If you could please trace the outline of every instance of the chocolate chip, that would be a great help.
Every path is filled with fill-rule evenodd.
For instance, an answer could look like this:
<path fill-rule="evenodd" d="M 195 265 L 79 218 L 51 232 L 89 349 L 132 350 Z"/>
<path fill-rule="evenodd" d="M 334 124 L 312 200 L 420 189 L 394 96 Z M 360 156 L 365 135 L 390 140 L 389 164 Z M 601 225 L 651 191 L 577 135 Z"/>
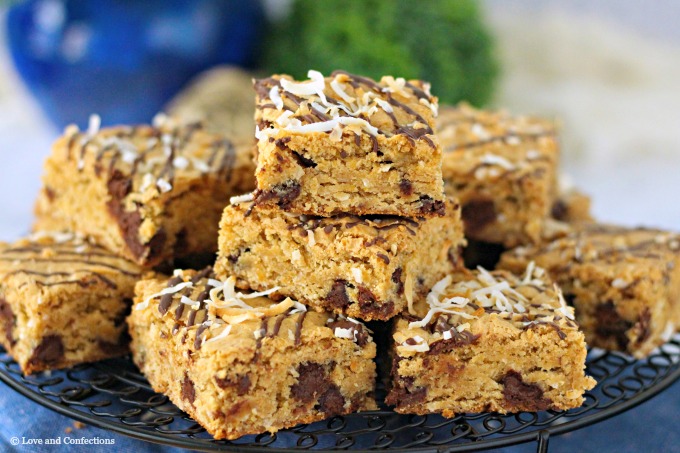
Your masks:
<path fill-rule="evenodd" d="M 404 286 L 402 280 L 402 275 L 403 271 L 401 267 L 398 267 L 393 273 L 391 277 L 391 281 L 397 285 L 397 294 L 401 296 L 404 292 Z"/>
<path fill-rule="evenodd" d="M 231 388 L 235 388 L 238 396 L 242 396 L 246 394 L 250 389 L 251 383 L 250 379 L 248 375 L 238 375 L 234 377 L 228 376 L 224 378 L 215 377 L 216 384 L 223 389 Z"/>
<path fill-rule="evenodd" d="M 362 324 L 355 323 L 351 321 L 347 320 L 339 320 L 328 324 L 328 327 L 335 331 L 335 328 L 349 329 L 354 337 L 356 344 L 362 347 L 366 345 L 369 337 L 368 333 Z"/>
<path fill-rule="evenodd" d="M 336 385 L 332 384 L 328 390 L 324 393 L 321 396 L 318 400 L 318 406 L 319 410 L 329 416 L 340 414 L 344 412 L 344 408 L 345 400 L 339 389 Z"/>
<path fill-rule="evenodd" d="M 485 199 L 478 199 L 476 200 L 472 200 L 462 206 L 462 217 L 465 225 L 466 231 L 470 231 L 475 232 L 482 229 L 496 220 L 497 214 L 493 200 Z"/>
<path fill-rule="evenodd" d="M 276 139 L 275 142 L 275 146 L 280 149 L 288 149 L 288 148 L 287 144 L 291 141 L 292 137 L 282 137 L 284 138 Z"/>
<path fill-rule="evenodd" d="M 505 401 L 511 410 L 522 411 L 537 411 L 546 410 L 552 406 L 552 400 L 543 397 L 543 391 L 538 385 L 524 383 L 521 374 L 511 369 L 501 380 L 503 387 L 503 393 Z"/>
<path fill-rule="evenodd" d="M 414 385 L 415 377 L 403 377 L 397 376 L 393 365 L 393 386 L 386 397 L 385 402 L 389 405 L 400 407 L 409 406 L 424 401 L 427 395 L 427 389 L 428 388 Z"/>
<path fill-rule="evenodd" d="M 473 334 L 469 331 L 458 332 L 456 329 L 451 329 L 452 337 L 449 339 L 444 339 L 433 342 L 430 347 L 428 354 L 433 355 L 451 352 L 453 350 L 460 347 L 476 343 L 482 335 L 477 334 Z"/>
<path fill-rule="evenodd" d="M 300 195 L 301 191 L 300 183 L 296 181 L 288 181 L 288 182 L 274 186 L 271 190 L 262 191 L 258 189 L 255 193 L 255 204 L 261 204 L 271 200 L 276 200 L 276 205 L 285 210 L 289 208 L 292 201 Z"/>
<path fill-rule="evenodd" d="M 138 209 L 133 211 L 127 211 L 124 206 L 123 199 L 128 195 L 132 188 L 132 181 L 130 177 L 126 176 L 119 170 L 114 170 L 107 184 L 110 198 L 106 205 L 109 213 L 117 222 L 126 244 L 131 254 L 138 259 L 146 255 L 146 261 L 150 264 L 155 264 L 158 259 L 166 240 L 166 234 L 162 229 L 149 241 L 148 245 L 142 244 L 139 238 L 139 231 L 142 221 L 141 215 Z"/>
<path fill-rule="evenodd" d="M 13 337 L 13 331 L 15 323 L 15 319 L 14 314 L 8 302 L 4 299 L 0 297 L 0 324 L 1 322 L 5 332 L 5 336 L 9 345 L 13 347 L 16 342 Z"/>
<path fill-rule="evenodd" d="M 34 349 L 28 363 L 30 365 L 36 367 L 43 365 L 50 366 L 57 366 L 64 356 L 64 348 L 62 338 L 60 335 L 54 334 L 43 336 L 41 343 Z"/>
<path fill-rule="evenodd" d="M 597 325 L 595 330 L 597 335 L 604 338 L 613 338 L 621 350 L 626 350 L 629 342 L 626 333 L 634 324 L 621 318 L 611 300 L 601 304 L 596 307 L 595 314 Z"/>
<path fill-rule="evenodd" d="M 569 212 L 568 206 L 563 200 L 559 199 L 552 204 L 551 210 L 551 217 L 557 220 L 562 221 L 566 220 Z"/>
<path fill-rule="evenodd" d="M 369 315 L 374 319 L 383 320 L 387 320 L 394 314 L 394 305 L 392 301 L 380 302 L 370 290 L 364 286 L 359 285 L 357 291 L 357 298 L 361 311 Z"/>
<path fill-rule="evenodd" d="M 313 168 L 317 166 L 316 162 L 315 162 L 311 159 L 305 157 L 299 153 L 295 151 L 291 151 L 298 164 L 304 168 Z"/>
<path fill-rule="evenodd" d="M 195 398 L 195 389 L 193 381 L 188 377 L 188 373 L 185 372 L 184 378 L 182 382 L 181 393 L 181 398 L 188 401 L 193 405 Z"/>
<path fill-rule="evenodd" d="M 638 321 L 635 325 L 638 333 L 638 336 L 636 340 L 637 345 L 641 344 L 649 338 L 651 333 L 650 325 L 651 321 L 651 316 L 649 308 L 645 307 L 642 313 L 638 319 Z"/>
<path fill-rule="evenodd" d="M 420 201 L 421 205 L 419 210 L 421 214 L 425 215 L 428 214 L 435 214 L 441 216 L 445 216 L 445 205 L 443 201 L 434 201 L 431 197 L 427 196 L 421 196 Z"/>
<path fill-rule="evenodd" d="M 315 401 L 329 389 L 332 385 L 322 365 L 312 362 L 298 365 L 297 370 L 299 375 L 298 382 L 291 387 L 291 395 L 296 399 L 304 403 Z"/>
<path fill-rule="evenodd" d="M 53 202 L 55 200 L 56 196 L 56 194 L 54 190 L 50 187 L 46 185 L 44 188 L 44 192 L 47 198 L 50 202 Z"/>
<path fill-rule="evenodd" d="M 413 194 L 413 186 L 411 182 L 407 179 L 402 179 L 399 184 L 399 188 L 401 193 L 405 196 L 409 196 Z"/>
<path fill-rule="evenodd" d="M 346 289 L 347 281 L 343 280 L 335 280 L 325 300 L 332 308 L 343 308 L 349 305 L 350 301 Z"/>

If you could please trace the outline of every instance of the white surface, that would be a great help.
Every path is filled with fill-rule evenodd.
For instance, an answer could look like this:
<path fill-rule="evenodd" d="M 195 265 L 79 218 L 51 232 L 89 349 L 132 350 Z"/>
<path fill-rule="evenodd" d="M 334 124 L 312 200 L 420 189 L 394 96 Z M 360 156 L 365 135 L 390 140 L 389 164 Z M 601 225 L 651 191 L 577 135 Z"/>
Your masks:
<path fill-rule="evenodd" d="M 496 103 L 518 113 L 539 113 L 561 118 L 563 122 L 563 163 L 576 185 L 593 196 L 595 214 L 603 220 L 632 225 L 643 224 L 680 230 L 680 204 L 675 197 L 680 191 L 680 34 L 677 24 L 680 15 L 680 2 L 662 0 L 649 9 L 647 2 L 610 0 L 601 2 L 517 0 L 486 0 L 489 18 L 496 31 L 504 68 L 504 76 Z M 57 132 L 50 127 L 11 69 L 4 45 L 4 30 L 0 29 L 0 170 L 0 240 L 12 240 L 30 229 L 33 200 L 40 184 L 41 164 Z"/>

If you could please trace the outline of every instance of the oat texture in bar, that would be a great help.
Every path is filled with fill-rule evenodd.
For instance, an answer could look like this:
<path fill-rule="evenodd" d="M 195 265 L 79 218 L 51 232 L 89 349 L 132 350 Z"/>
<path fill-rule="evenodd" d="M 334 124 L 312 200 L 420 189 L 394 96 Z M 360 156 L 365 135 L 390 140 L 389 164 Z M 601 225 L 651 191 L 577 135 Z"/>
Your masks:
<path fill-rule="evenodd" d="M 155 391 L 167 394 L 172 402 L 190 415 L 217 439 L 234 439 L 247 434 L 259 434 L 357 411 L 377 409 L 373 398 L 376 348 L 368 329 L 358 321 L 327 313 L 308 312 L 305 306 L 288 298 L 277 302 L 265 297 L 274 290 L 244 294 L 234 290 L 234 277 L 218 281 L 208 268 L 200 272 L 176 270 L 172 278 L 148 278 L 139 282 L 136 288 L 136 303 L 128 320 L 134 361 L 146 376 Z"/>
<path fill-rule="evenodd" d="M 532 261 L 543 267 L 562 288 L 568 301 L 575 307 L 577 319 L 584 331 L 589 345 L 606 349 L 628 352 L 636 357 L 644 357 L 657 346 L 669 340 L 680 324 L 680 235 L 653 229 L 620 227 L 611 225 L 587 223 L 574 226 L 574 231 L 568 236 L 541 246 L 519 247 L 503 254 L 498 266 L 515 271 Z"/>
<path fill-rule="evenodd" d="M 426 219 L 389 216 L 357 216 L 346 214 L 330 217 L 294 215 L 272 208 L 256 205 L 251 200 L 226 207 L 220 226 L 219 249 L 215 270 L 220 277 L 235 275 L 238 286 L 261 290 L 273 285 L 280 286 L 279 294 L 292 297 L 318 310 L 326 310 L 366 320 L 387 320 L 402 311 L 416 300 L 424 298 L 432 285 L 460 264 L 460 249 L 465 243 L 458 204 L 447 200 L 445 216 Z"/>
<path fill-rule="evenodd" d="M 428 83 L 385 76 L 379 82 L 337 70 L 327 78 L 315 71 L 309 71 L 310 80 L 298 82 L 285 75 L 277 75 L 256 81 L 257 103 L 255 116 L 258 142 L 256 203 L 271 206 L 277 206 L 291 213 L 327 216 L 343 213 L 395 215 L 413 217 L 430 217 L 445 214 L 441 172 L 441 148 L 433 132 L 434 120 L 437 114 L 437 98 L 430 95 Z"/>
<path fill-rule="evenodd" d="M 595 381 L 585 375 L 586 343 L 573 317 L 573 308 L 567 306 L 559 291 L 545 276 L 545 272 L 531 264 L 523 276 L 516 276 L 506 271 L 489 272 L 483 269 L 450 275 L 435 284 L 424 303 L 418 304 L 412 312 L 398 318 L 394 326 L 392 352 L 392 384 L 386 400 L 397 412 L 418 414 L 439 413 L 449 418 L 461 413 L 495 412 L 512 413 L 525 411 L 564 410 L 582 406 L 584 392 L 594 387 Z"/>
<path fill-rule="evenodd" d="M 221 212 L 231 196 L 251 189 L 254 184 L 250 147 L 234 143 L 222 136 L 204 132 L 199 124 L 182 124 L 159 115 L 155 126 L 127 126 L 99 129 L 97 116 L 93 116 L 88 131 L 82 131 L 70 126 L 54 146 L 52 154 L 46 160 L 42 187 L 36 207 L 36 230 L 71 230 L 93 237 L 105 247 L 146 267 L 154 266 L 177 257 L 214 253 L 217 228 Z"/>
<path fill-rule="evenodd" d="M 117 256 L 97 245 L 71 233 L 39 233 L 11 244 L 0 243 L 0 343 L 17 362 L 24 373 L 29 374 L 41 371 L 68 367 L 78 364 L 122 355 L 128 351 L 128 339 L 124 322 L 130 306 L 135 284 L 141 271 L 137 265 Z"/>
<path fill-rule="evenodd" d="M 510 247 L 521 244 L 541 242 L 545 229 L 552 223 L 551 212 L 557 196 L 557 182 L 558 148 L 555 125 L 551 122 L 541 119 L 529 117 L 515 117 L 503 112 L 477 110 L 465 104 L 461 104 L 456 107 L 442 107 L 437 122 L 437 134 L 443 150 L 442 169 L 446 194 L 459 198 L 462 205 L 466 236 L 471 239 L 492 243 L 498 243 Z"/>

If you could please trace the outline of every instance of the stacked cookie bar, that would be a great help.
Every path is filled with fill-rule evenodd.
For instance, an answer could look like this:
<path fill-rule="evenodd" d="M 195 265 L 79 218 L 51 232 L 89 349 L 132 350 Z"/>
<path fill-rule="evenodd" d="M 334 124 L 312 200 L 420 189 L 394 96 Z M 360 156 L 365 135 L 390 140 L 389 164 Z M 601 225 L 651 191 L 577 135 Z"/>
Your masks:
<path fill-rule="evenodd" d="M 444 197 L 441 174 L 441 149 L 433 130 L 438 100 L 430 95 L 428 86 L 422 82 L 384 77 L 380 82 L 339 71 L 326 78 L 314 71 L 309 71 L 310 81 L 297 82 L 284 75 L 256 81 L 257 165 L 257 190 L 250 196 L 236 199 L 225 209 L 220 226 L 218 259 L 214 268 L 218 276 L 235 275 L 238 286 L 260 290 L 271 284 L 280 287 L 279 293 L 293 298 L 318 310 L 326 310 L 364 320 L 388 320 L 426 295 L 432 285 L 458 265 L 460 249 L 464 244 L 459 204 Z"/>

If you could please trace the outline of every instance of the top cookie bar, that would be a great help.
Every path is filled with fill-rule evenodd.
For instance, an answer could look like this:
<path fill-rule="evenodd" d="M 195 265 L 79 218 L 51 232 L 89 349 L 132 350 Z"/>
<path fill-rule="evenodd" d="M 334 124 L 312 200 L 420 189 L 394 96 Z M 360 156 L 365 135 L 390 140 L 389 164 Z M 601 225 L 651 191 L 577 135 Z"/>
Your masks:
<path fill-rule="evenodd" d="M 233 143 L 224 136 L 205 132 L 199 124 L 179 124 L 170 118 L 160 118 L 154 126 L 123 126 L 101 129 L 95 116 L 89 129 L 82 132 L 71 126 L 54 145 L 52 154 L 46 159 L 43 185 L 36 207 L 36 230 L 62 230 L 75 231 L 92 237 L 107 249 L 149 268 L 176 258 L 214 253 L 216 247 L 217 225 L 222 211 L 230 196 L 250 190 L 254 184 L 250 145 Z"/>
<path fill-rule="evenodd" d="M 428 83 L 385 76 L 378 82 L 338 70 L 326 78 L 316 71 L 309 71 L 310 81 L 298 82 L 285 75 L 276 75 L 255 82 L 257 105 L 255 116 L 258 143 L 256 204 L 275 205 L 291 213 L 327 216 L 343 213 L 359 215 L 384 214 L 414 217 L 429 217 L 444 214 L 444 199 L 441 172 L 441 149 L 433 131 L 438 106 L 437 99 L 430 94 Z"/>

